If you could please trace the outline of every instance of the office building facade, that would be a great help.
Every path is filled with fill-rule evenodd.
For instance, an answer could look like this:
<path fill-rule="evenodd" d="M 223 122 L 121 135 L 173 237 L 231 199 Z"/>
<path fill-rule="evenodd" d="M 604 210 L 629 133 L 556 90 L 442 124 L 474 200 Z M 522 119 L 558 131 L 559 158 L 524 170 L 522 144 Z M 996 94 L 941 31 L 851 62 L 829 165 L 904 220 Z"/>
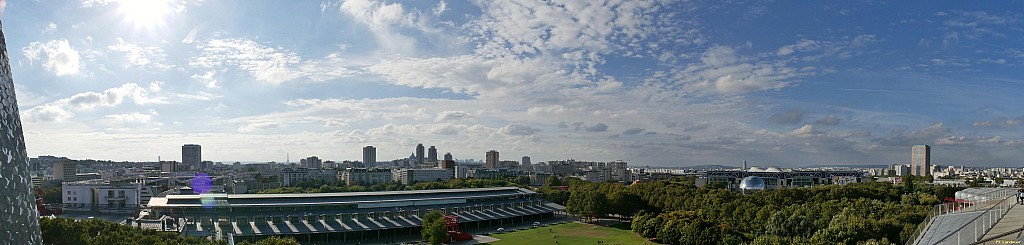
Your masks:
<path fill-rule="evenodd" d="M 369 167 L 374 166 L 372 165 L 376 163 L 376 149 L 375 147 L 371 145 L 366 145 L 368 146 L 363 147 L 363 155 L 362 159 L 364 167 Z"/>
<path fill-rule="evenodd" d="M 438 162 L 437 148 L 436 150 L 435 146 L 430 146 L 428 149 L 427 160 L 428 162 L 437 164 L 436 163 Z"/>
<path fill-rule="evenodd" d="M 76 177 L 77 175 L 77 163 L 73 162 L 58 162 L 53 164 L 53 169 L 54 173 L 53 176 L 54 180 L 67 181 L 77 181 Z"/>
<path fill-rule="evenodd" d="M 485 159 L 485 163 L 484 167 L 488 169 L 495 169 L 499 168 L 500 160 L 499 156 L 499 152 L 495 150 L 491 150 L 487 152 L 486 151 Z"/>
<path fill-rule="evenodd" d="M 418 165 L 423 164 L 425 160 L 424 152 L 425 150 L 424 146 L 422 144 L 418 144 L 416 148 L 415 155 L 416 163 L 414 164 Z"/>
<path fill-rule="evenodd" d="M 202 162 L 201 147 L 200 145 L 192 144 L 187 144 L 182 146 L 182 164 L 187 168 L 191 168 L 196 171 L 207 171 L 206 166 L 200 166 L 204 164 Z"/>
<path fill-rule="evenodd" d="M 931 175 L 931 171 L 932 167 L 930 161 L 930 146 L 926 145 L 916 145 L 912 147 L 912 157 L 911 170 L 913 175 L 918 176 L 926 176 Z"/>

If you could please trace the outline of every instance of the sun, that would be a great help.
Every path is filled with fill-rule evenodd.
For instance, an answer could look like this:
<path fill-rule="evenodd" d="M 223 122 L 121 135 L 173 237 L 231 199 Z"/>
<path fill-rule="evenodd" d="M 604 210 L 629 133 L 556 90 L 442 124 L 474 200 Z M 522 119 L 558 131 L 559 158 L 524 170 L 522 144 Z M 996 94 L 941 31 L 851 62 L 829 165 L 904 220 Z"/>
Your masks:
<path fill-rule="evenodd" d="M 165 24 L 166 20 L 165 20 L 172 11 L 174 7 L 173 0 L 118 0 L 119 7 L 119 11 L 124 18 L 124 20 L 138 27 L 144 27 L 149 28 Z"/>

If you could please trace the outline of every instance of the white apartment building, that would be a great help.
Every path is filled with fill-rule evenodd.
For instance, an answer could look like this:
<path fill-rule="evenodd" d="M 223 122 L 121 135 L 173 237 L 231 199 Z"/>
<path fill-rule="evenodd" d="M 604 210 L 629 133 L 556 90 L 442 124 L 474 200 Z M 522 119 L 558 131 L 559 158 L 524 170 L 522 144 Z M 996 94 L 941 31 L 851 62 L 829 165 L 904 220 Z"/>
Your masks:
<path fill-rule="evenodd" d="M 88 181 L 68 182 L 64 182 L 62 186 L 62 196 L 63 210 L 71 212 L 123 213 L 133 213 L 143 204 L 148 203 L 148 200 L 153 197 L 154 191 L 152 187 L 144 186 L 140 183 L 116 182 L 112 182 L 101 180 L 86 180 Z"/>
<path fill-rule="evenodd" d="M 388 169 L 379 169 L 375 168 L 371 169 L 363 168 L 348 168 L 339 173 L 339 179 L 349 185 L 355 185 L 368 186 L 383 183 L 390 183 L 394 181 L 392 171 Z"/>
<path fill-rule="evenodd" d="M 435 181 L 442 180 L 440 181 L 451 179 L 454 177 L 454 171 L 451 169 L 399 169 L 393 171 L 393 179 L 396 181 L 406 185 L 417 182 L 426 181 Z"/>

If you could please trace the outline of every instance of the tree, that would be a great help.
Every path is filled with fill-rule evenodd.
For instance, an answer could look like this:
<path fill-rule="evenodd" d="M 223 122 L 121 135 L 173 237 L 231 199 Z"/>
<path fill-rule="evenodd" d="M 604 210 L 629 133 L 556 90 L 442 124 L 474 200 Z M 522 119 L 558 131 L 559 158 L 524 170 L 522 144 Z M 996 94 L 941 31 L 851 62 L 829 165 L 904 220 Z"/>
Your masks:
<path fill-rule="evenodd" d="M 223 241 L 210 241 L 196 237 L 186 237 L 173 233 L 165 233 L 154 230 L 142 229 L 97 219 L 83 220 L 78 220 L 63 218 L 41 218 L 39 222 L 43 240 L 48 244 L 224 244 Z"/>
<path fill-rule="evenodd" d="M 551 175 L 546 179 L 545 184 L 545 185 L 550 186 L 559 186 L 563 185 L 562 181 L 556 176 L 555 175 Z"/>
<path fill-rule="evenodd" d="M 433 210 L 425 215 L 423 219 L 423 229 L 421 233 L 422 239 L 434 245 L 442 244 L 447 238 L 447 228 L 445 224 L 444 214 L 438 210 Z"/>
<path fill-rule="evenodd" d="M 43 198 L 45 203 L 50 204 L 58 204 L 62 203 L 62 192 L 61 194 L 62 187 L 53 187 L 51 188 L 47 188 L 43 189 L 43 194 L 42 198 Z"/>
<path fill-rule="evenodd" d="M 646 202 L 638 195 L 629 192 L 625 190 L 616 190 L 608 196 L 611 208 L 610 213 L 618 214 L 627 217 L 631 217 L 646 206 Z"/>
<path fill-rule="evenodd" d="M 662 220 L 660 216 L 656 214 L 646 212 L 642 212 L 636 216 L 635 216 L 631 223 L 631 230 L 645 238 L 654 238 L 657 236 L 657 232 L 661 229 Z"/>
<path fill-rule="evenodd" d="M 600 190 L 603 185 L 607 185 L 602 183 L 579 182 L 570 182 L 570 195 L 566 207 L 566 211 L 570 213 L 575 214 L 587 219 L 588 221 L 595 217 L 603 216 L 607 213 L 608 207 L 608 200 L 606 194 Z"/>
<path fill-rule="evenodd" d="M 913 188 L 914 186 L 913 182 L 916 178 L 914 176 L 907 174 L 909 175 L 903 175 L 902 177 L 902 181 L 904 189 L 904 192 L 909 193 L 909 192 L 913 192 Z"/>
<path fill-rule="evenodd" d="M 514 183 L 521 185 L 527 186 L 530 185 L 530 177 L 528 176 L 519 176 L 514 179 Z"/>

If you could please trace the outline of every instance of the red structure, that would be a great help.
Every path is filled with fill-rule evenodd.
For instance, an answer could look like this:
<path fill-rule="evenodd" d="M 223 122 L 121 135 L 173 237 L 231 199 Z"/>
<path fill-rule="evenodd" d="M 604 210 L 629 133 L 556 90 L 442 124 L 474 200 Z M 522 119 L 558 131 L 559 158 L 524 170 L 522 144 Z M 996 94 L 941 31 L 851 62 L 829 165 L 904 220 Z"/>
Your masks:
<path fill-rule="evenodd" d="M 62 214 L 62 210 L 59 208 L 50 209 L 46 208 L 46 206 L 45 202 L 42 197 L 43 197 L 43 193 L 42 189 L 36 189 L 36 193 L 37 199 L 36 197 L 37 210 L 40 216 L 42 216 L 57 215 Z"/>
<path fill-rule="evenodd" d="M 453 242 L 470 240 L 472 239 L 472 235 L 463 231 L 459 229 L 459 223 L 458 216 L 452 215 L 447 215 L 444 217 L 449 239 L 447 240 Z"/>

